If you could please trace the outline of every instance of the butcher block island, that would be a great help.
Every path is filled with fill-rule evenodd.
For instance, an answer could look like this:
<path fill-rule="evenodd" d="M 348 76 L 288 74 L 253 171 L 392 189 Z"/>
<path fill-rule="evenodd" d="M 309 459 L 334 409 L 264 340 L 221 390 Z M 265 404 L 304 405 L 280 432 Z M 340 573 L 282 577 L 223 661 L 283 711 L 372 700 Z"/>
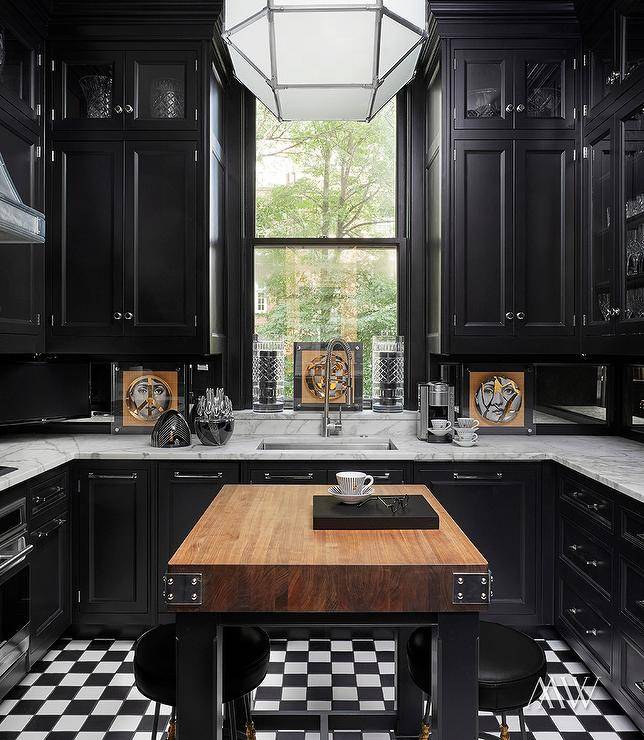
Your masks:
<path fill-rule="evenodd" d="M 222 648 L 225 624 L 310 625 L 386 625 L 405 628 L 421 624 L 433 624 L 432 698 L 434 740 L 474 740 L 478 735 L 478 646 L 479 612 L 485 609 L 490 597 L 488 563 L 428 489 L 421 485 L 377 486 L 376 493 L 381 496 L 423 495 L 439 516 L 439 528 L 423 530 L 313 530 L 313 496 L 326 494 L 325 486 L 225 485 L 168 563 L 165 590 L 166 603 L 177 613 L 177 731 L 179 740 L 202 740 L 221 736 Z M 398 712 L 406 698 L 398 695 Z M 399 671 L 406 667 L 399 659 Z"/>

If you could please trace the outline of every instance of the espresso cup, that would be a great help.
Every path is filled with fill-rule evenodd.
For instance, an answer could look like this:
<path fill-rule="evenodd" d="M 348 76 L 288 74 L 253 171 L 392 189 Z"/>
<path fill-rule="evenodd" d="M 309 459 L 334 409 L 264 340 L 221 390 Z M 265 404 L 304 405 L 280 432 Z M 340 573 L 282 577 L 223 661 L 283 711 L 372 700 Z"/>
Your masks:
<path fill-rule="evenodd" d="M 431 422 L 432 428 L 438 430 L 448 430 L 452 427 L 452 423 L 448 420 L 442 419 L 432 419 Z"/>
<path fill-rule="evenodd" d="M 348 495 L 355 495 L 360 493 L 366 488 L 373 485 L 374 481 L 373 477 L 362 472 L 350 471 L 337 473 L 336 477 L 338 485 L 343 494 Z"/>
<path fill-rule="evenodd" d="M 479 421 L 473 418 L 469 417 L 457 418 L 458 426 L 465 429 L 477 429 L 479 426 Z"/>

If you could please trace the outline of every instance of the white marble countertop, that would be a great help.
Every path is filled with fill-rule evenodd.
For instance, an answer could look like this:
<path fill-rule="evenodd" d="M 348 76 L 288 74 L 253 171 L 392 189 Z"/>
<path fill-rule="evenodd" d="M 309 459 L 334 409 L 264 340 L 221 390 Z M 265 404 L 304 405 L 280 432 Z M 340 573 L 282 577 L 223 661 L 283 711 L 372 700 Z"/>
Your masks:
<path fill-rule="evenodd" d="M 479 461 L 517 462 L 551 460 L 644 503 L 644 445 L 618 437 L 584 436 L 537 436 L 533 437 L 481 436 L 474 448 L 461 448 L 451 444 L 430 444 L 419 441 L 415 437 L 389 435 L 398 449 L 382 451 L 367 450 L 258 450 L 263 436 L 234 435 L 229 444 L 222 448 L 205 447 L 198 443 L 182 449 L 158 449 L 150 447 L 148 435 L 115 436 L 99 434 L 78 435 L 17 435 L 0 439 L 0 466 L 15 467 L 15 472 L 0 476 L 0 491 L 73 460 L 179 460 L 218 461 L 375 460 L 386 462 L 405 461 L 444 461 L 448 462 Z"/>

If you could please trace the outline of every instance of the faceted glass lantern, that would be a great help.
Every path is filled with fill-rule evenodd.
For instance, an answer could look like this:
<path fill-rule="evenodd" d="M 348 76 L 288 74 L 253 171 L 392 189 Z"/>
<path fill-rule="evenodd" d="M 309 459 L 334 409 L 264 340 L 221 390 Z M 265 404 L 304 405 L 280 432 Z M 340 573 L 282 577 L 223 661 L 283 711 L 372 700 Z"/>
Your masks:
<path fill-rule="evenodd" d="M 372 341 L 372 373 L 373 393 L 372 408 L 374 412 L 402 412 L 404 404 L 404 337 L 374 337 Z"/>
<path fill-rule="evenodd" d="M 295 0 L 226 0 L 224 12 L 224 39 L 228 44 L 237 78 L 280 120 L 370 120 L 413 76 L 426 34 L 426 0 Z"/>
<path fill-rule="evenodd" d="M 253 411 L 261 413 L 280 412 L 284 410 L 284 387 L 285 349 L 283 340 L 262 340 L 255 335 L 253 339 Z"/>

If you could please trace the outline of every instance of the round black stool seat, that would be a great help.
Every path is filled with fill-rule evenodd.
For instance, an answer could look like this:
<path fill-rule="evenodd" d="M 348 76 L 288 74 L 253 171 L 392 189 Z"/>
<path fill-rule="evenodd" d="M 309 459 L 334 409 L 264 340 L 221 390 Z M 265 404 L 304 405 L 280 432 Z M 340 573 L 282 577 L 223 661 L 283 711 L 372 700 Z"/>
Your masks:
<path fill-rule="evenodd" d="M 260 685 L 267 673 L 270 657 L 270 641 L 266 632 L 255 626 L 229 626 L 224 628 L 223 671 L 223 701 L 229 702 L 248 694 Z M 156 626 L 143 634 L 136 643 L 134 661 L 134 672 L 137 688 L 145 696 L 154 701 L 172 706 L 176 705 L 176 630 L 174 624 Z"/>
<path fill-rule="evenodd" d="M 546 656 L 539 643 L 515 629 L 491 622 L 480 622 L 479 654 L 479 709 L 486 711 L 507 711 L 524 707 L 529 704 L 540 678 L 545 679 L 547 672 Z M 431 655 L 431 627 L 421 627 L 413 632 L 408 642 L 407 651 L 410 674 L 415 684 L 427 694 L 431 694 L 430 677 Z"/>

